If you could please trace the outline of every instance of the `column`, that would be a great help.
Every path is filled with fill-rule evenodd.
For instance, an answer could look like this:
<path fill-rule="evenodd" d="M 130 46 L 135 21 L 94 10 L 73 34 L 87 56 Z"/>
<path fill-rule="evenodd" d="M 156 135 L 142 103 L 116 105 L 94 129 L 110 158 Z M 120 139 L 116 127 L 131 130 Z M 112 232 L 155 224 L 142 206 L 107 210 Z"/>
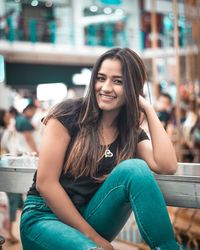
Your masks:
<path fill-rule="evenodd" d="M 84 32 L 82 23 L 83 15 L 83 5 L 84 1 L 80 0 L 73 0 L 72 3 L 72 16 L 73 32 L 74 44 L 72 45 L 79 47 L 84 45 Z"/>

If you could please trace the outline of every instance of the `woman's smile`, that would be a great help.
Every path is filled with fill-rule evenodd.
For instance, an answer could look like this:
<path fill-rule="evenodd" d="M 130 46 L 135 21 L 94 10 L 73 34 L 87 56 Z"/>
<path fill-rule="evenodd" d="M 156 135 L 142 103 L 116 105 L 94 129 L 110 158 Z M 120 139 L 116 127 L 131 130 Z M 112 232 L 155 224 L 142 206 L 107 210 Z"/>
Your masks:
<path fill-rule="evenodd" d="M 101 93 L 98 95 L 100 96 L 102 101 L 108 102 L 113 100 L 117 98 L 117 97 L 114 96 Z"/>

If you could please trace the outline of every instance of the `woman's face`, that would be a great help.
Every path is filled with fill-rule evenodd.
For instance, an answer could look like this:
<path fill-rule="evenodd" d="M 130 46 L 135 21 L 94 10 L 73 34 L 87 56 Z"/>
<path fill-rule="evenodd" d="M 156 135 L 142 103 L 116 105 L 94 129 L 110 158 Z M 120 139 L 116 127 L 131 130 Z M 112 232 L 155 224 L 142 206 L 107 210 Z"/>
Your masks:
<path fill-rule="evenodd" d="M 98 72 L 96 81 L 95 86 L 96 99 L 99 107 L 101 109 L 104 111 L 119 111 L 121 107 L 125 104 L 125 101 L 124 88 L 122 80 L 122 69 L 121 62 L 117 59 L 105 59 L 102 63 Z"/>

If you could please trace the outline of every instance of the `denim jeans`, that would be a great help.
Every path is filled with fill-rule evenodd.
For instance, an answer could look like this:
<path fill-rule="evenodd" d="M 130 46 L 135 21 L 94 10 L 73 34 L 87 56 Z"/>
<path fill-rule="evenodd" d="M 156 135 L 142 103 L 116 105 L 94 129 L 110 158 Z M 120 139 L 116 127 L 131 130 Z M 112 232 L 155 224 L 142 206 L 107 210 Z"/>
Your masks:
<path fill-rule="evenodd" d="M 177 250 L 179 247 L 175 240 L 173 231 L 163 197 L 155 180 L 153 175 L 145 161 L 138 159 L 130 159 L 122 162 L 116 166 L 109 176 L 87 204 L 81 208 L 81 214 L 92 227 L 102 236 L 109 241 L 112 241 L 120 231 L 133 210 L 139 230 L 143 238 L 151 249 L 170 250 Z M 77 230 L 61 222 L 45 203 L 43 197 L 32 196 L 28 196 L 26 200 L 21 218 L 21 238 L 24 250 L 84 250 L 99 249 L 94 242 Z"/>

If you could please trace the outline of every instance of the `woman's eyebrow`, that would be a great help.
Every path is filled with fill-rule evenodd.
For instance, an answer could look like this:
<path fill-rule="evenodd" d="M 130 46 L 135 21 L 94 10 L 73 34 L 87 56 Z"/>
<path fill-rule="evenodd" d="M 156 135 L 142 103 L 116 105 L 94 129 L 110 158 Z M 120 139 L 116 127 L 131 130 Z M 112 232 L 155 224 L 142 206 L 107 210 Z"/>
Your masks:
<path fill-rule="evenodd" d="M 122 75 L 115 75 L 112 77 L 117 78 L 122 78 Z"/>
<path fill-rule="evenodd" d="M 114 75 L 111 77 L 116 78 L 122 78 L 122 75 Z M 96 74 L 99 75 L 106 76 L 106 74 L 100 73 L 100 72 Z"/>

